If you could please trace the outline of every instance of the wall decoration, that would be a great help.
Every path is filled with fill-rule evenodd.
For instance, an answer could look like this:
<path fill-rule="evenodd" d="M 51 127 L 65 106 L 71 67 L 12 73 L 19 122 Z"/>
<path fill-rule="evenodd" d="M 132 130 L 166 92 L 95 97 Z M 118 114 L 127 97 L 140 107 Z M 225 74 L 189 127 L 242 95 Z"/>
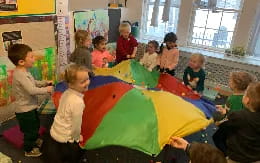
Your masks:
<path fill-rule="evenodd" d="M 75 30 L 81 29 L 84 30 L 90 30 L 92 38 L 97 37 L 95 36 L 101 35 L 105 37 L 106 38 L 108 38 L 109 24 L 108 10 L 98 10 L 92 11 L 94 10 L 90 10 L 86 11 L 74 12 L 75 28 Z"/>
<path fill-rule="evenodd" d="M 21 31 L 13 31 L 9 32 L 3 32 L 2 34 L 4 49 L 6 51 L 8 51 L 8 48 L 12 45 L 18 43 L 22 43 L 22 38 Z"/>
<path fill-rule="evenodd" d="M 17 11 L 17 0 L 0 0 L 0 12 L 7 11 Z"/>
<path fill-rule="evenodd" d="M 56 10 L 55 9 L 55 0 L 0 0 L 3 4 L 0 10 L 0 17 L 9 16 L 32 15 L 38 15 L 55 14 Z M 16 10 L 14 6 L 14 5 L 16 5 Z M 8 6 L 9 3 L 9 8 Z M 5 10 L 4 12 L 2 11 Z M 1 7 L 1 3 L 0 5 Z"/>

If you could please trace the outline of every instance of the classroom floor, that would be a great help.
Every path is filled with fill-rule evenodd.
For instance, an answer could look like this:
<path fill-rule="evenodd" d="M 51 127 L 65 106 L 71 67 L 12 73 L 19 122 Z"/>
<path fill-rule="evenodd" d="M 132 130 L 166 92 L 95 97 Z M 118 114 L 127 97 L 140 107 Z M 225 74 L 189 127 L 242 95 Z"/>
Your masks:
<path fill-rule="evenodd" d="M 111 163 L 118 162 L 122 163 L 126 162 L 129 163 L 152 162 L 149 160 L 162 161 L 165 163 L 183 163 L 187 161 L 187 157 L 183 151 L 177 150 L 167 146 L 157 157 L 151 157 L 141 152 L 129 149 L 122 147 L 110 146 L 112 147 L 108 147 L 89 151 L 87 151 L 87 155 L 88 161 L 86 162 L 95 163 Z M 44 153 L 40 158 L 31 158 L 25 157 L 22 149 L 18 149 L 11 144 L 6 141 L 1 135 L 0 137 L 0 152 L 12 158 L 14 163 L 20 162 L 18 163 L 43 163 Z M 199 142 L 203 142 L 213 144 L 212 137 L 217 128 L 213 125 L 209 125 L 206 129 L 193 134 L 185 138 L 190 142 L 195 141 Z M 52 123 L 54 115 L 45 114 L 40 115 L 41 125 L 49 129 Z M 17 124 L 17 120 L 14 118 L 1 124 L 0 135 L 2 134 L 3 131 Z M 220 97 L 213 102 L 216 104 L 224 104 L 226 97 Z M 175 158 L 177 158 L 181 161 L 174 161 Z M 49 160 L 48 163 L 52 163 Z"/>

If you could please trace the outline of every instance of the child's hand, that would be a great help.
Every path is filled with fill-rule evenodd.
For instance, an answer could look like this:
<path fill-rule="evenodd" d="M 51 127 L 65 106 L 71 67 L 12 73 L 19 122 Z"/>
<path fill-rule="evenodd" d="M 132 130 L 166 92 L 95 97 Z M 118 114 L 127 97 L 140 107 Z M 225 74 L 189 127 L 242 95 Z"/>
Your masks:
<path fill-rule="evenodd" d="M 189 143 L 185 140 L 183 138 L 175 137 L 171 137 L 169 143 L 170 145 L 176 148 L 185 150 L 187 146 Z"/>
<path fill-rule="evenodd" d="M 135 54 L 133 54 L 129 57 L 134 58 L 135 58 Z"/>
<path fill-rule="evenodd" d="M 50 93 L 54 92 L 53 91 L 53 86 L 47 86 L 46 89 L 47 87 L 47 92 Z"/>
<path fill-rule="evenodd" d="M 81 134 L 79 140 L 81 143 L 83 140 L 83 136 Z"/>
<path fill-rule="evenodd" d="M 131 56 L 132 55 L 127 55 L 128 60 Z"/>

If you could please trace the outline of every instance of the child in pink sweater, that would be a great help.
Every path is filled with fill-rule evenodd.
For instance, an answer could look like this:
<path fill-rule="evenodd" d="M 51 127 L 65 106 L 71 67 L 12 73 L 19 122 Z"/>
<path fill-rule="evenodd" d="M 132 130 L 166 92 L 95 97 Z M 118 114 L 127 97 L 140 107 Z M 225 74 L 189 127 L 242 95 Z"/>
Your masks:
<path fill-rule="evenodd" d="M 167 33 L 164 38 L 164 43 L 166 43 L 166 47 L 163 46 L 163 44 L 161 45 L 160 50 L 160 55 L 157 60 L 157 68 L 163 73 L 167 73 L 173 76 L 175 75 L 175 67 L 177 66 L 179 58 L 179 51 L 177 47 L 176 40 L 177 42 L 177 37 L 175 33 L 171 32 L 169 33 Z"/>
<path fill-rule="evenodd" d="M 92 54 L 92 65 L 95 67 L 104 68 L 108 67 L 108 62 L 113 62 L 115 60 L 115 56 L 112 56 L 106 48 L 106 39 L 102 36 L 97 36 L 93 39 L 92 43 L 93 41 L 94 48 L 95 48 L 91 54 Z"/>

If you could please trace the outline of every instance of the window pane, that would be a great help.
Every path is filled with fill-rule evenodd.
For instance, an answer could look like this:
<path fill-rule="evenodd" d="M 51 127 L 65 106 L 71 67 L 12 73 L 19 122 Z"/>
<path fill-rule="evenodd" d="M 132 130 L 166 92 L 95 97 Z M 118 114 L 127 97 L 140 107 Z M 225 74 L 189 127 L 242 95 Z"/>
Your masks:
<path fill-rule="evenodd" d="M 208 12 L 207 10 L 196 10 L 196 11 L 195 15 L 196 13 L 195 19 L 194 26 L 199 27 L 205 27 L 206 25 L 206 23 Z"/>
<path fill-rule="evenodd" d="M 198 38 L 203 39 L 204 35 L 204 33 L 205 29 L 203 28 L 194 27 L 193 29 L 193 33 L 192 37 L 194 38 Z"/>
<path fill-rule="evenodd" d="M 221 21 L 221 26 L 226 28 L 226 30 L 231 31 L 233 31 L 235 27 L 237 18 L 237 15 L 239 14 L 235 13 L 230 13 L 224 12 L 223 14 L 222 23 Z"/>
<path fill-rule="evenodd" d="M 216 32 L 217 34 L 218 30 L 208 29 L 205 30 L 204 39 L 211 40 L 215 39 L 213 38 L 216 37 Z"/>
<path fill-rule="evenodd" d="M 239 10 L 240 8 L 241 0 L 225 0 L 226 4 L 225 2 L 225 9 L 232 9 Z"/>
<path fill-rule="evenodd" d="M 222 12 L 212 13 L 212 11 L 210 11 L 208 17 L 207 22 L 207 26 L 206 26 L 207 28 L 218 29 L 220 25 L 222 14 Z"/>

